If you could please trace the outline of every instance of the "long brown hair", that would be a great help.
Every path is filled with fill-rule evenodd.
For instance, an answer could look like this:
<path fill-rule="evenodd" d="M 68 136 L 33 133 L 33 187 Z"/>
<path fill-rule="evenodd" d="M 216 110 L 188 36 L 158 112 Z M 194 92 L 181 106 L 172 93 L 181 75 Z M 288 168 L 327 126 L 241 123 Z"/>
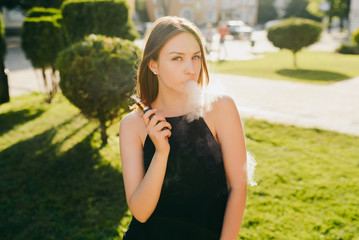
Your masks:
<path fill-rule="evenodd" d="M 184 18 L 169 16 L 168 16 L 157 19 L 149 30 L 146 36 L 146 42 L 142 58 L 137 74 L 137 95 L 142 99 L 143 103 L 149 106 L 157 98 L 159 86 L 157 76 L 148 68 L 148 63 L 151 59 L 157 61 L 160 51 L 169 39 L 175 35 L 183 32 L 187 32 L 193 35 L 197 41 L 200 47 L 202 58 L 202 65 L 198 81 L 199 85 L 203 86 L 204 74 L 206 79 L 204 84 L 208 84 L 209 80 L 209 76 L 203 43 L 200 31 L 192 22 Z"/>

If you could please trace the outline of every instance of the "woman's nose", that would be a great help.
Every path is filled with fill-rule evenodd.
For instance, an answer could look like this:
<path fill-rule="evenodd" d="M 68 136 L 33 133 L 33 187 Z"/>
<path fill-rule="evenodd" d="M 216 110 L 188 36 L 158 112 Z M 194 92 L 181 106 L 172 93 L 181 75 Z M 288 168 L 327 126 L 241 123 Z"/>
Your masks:
<path fill-rule="evenodd" d="M 188 74 L 193 74 L 194 72 L 194 64 L 192 60 L 191 58 L 191 60 L 187 60 L 185 64 L 186 64 L 185 67 L 185 73 Z"/>

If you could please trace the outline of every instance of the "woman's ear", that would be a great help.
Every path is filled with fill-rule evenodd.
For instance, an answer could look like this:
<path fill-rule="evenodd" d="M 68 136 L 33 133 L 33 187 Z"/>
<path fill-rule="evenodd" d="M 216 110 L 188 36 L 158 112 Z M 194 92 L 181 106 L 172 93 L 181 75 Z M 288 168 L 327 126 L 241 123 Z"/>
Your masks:
<path fill-rule="evenodd" d="M 148 65 L 149 69 L 156 75 L 158 74 L 158 66 L 157 62 L 152 59 L 150 59 L 147 65 Z"/>

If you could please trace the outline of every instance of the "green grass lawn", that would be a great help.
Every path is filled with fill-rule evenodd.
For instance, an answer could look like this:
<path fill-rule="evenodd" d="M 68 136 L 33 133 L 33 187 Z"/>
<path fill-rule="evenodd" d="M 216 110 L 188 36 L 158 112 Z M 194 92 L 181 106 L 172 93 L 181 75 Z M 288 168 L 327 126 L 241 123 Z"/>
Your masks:
<path fill-rule="evenodd" d="M 210 71 L 214 73 L 218 73 L 239 75 L 262 78 L 283 80 L 298 81 L 320 84 L 325 84 L 343 80 L 357 76 L 359 76 L 359 55 L 344 55 L 335 53 L 307 51 L 302 51 L 297 54 L 297 59 L 298 69 L 293 67 L 293 54 L 287 50 L 283 50 L 278 52 L 265 53 L 263 58 L 245 61 L 234 61 L 212 62 L 210 64 Z"/>
<path fill-rule="evenodd" d="M 33 239 L 120 239 L 131 218 L 126 204 L 120 162 L 118 143 L 118 120 L 109 130 L 109 144 L 101 148 L 101 137 L 95 121 L 89 121 L 61 95 L 57 95 L 52 104 L 44 103 L 45 96 L 41 94 L 32 94 L 12 98 L 11 103 L 0 105 L 0 239 L 8 240 Z M 248 150 L 254 154 L 258 165 L 255 173 L 258 186 L 248 188 L 247 204 L 239 239 L 359 239 L 359 214 L 358 210 L 359 194 L 359 137 L 314 129 L 307 129 L 268 123 L 260 120 L 244 119 Z"/>

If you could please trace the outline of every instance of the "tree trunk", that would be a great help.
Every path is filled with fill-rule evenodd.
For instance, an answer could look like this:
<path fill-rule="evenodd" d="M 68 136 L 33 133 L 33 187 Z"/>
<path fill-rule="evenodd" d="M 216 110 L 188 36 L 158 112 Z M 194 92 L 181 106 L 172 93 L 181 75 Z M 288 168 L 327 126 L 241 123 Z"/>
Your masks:
<path fill-rule="evenodd" d="M 1 62 L 0 65 L 0 104 L 4 103 L 9 102 L 10 98 L 9 93 L 8 78 L 6 72 L 5 74 L 5 69 L 4 62 Z"/>
<path fill-rule="evenodd" d="M 53 65 L 52 67 L 52 74 L 51 78 L 52 84 L 52 91 L 53 93 L 57 93 L 58 91 L 58 82 L 55 80 L 57 80 L 56 77 L 56 69 Z"/>
<path fill-rule="evenodd" d="M 45 90 L 48 94 L 48 98 L 45 100 L 47 103 L 51 103 L 53 97 L 53 93 L 51 88 L 48 85 L 48 83 L 46 74 L 46 70 L 44 67 L 42 70 L 43 81 L 44 79 Z"/>
<path fill-rule="evenodd" d="M 47 80 L 46 73 L 46 69 L 44 68 L 42 68 L 42 73 L 44 84 L 45 90 L 47 93 L 48 89 Z"/>
<path fill-rule="evenodd" d="M 297 57 L 296 56 L 297 52 L 293 52 L 293 60 L 294 68 L 298 69 L 297 68 Z"/>
<path fill-rule="evenodd" d="M 102 143 L 103 146 L 107 145 L 108 141 L 107 143 L 108 136 L 106 132 L 106 130 L 107 128 L 105 123 L 104 122 L 100 122 L 101 135 Z"/>
<path fill-rule="evenodd" d="M 331 31 L 332 23 L 332 16 L 329 15 L 328 27 L 327 30 L 328 28 L 328 33 L 332 32 Z"/>

